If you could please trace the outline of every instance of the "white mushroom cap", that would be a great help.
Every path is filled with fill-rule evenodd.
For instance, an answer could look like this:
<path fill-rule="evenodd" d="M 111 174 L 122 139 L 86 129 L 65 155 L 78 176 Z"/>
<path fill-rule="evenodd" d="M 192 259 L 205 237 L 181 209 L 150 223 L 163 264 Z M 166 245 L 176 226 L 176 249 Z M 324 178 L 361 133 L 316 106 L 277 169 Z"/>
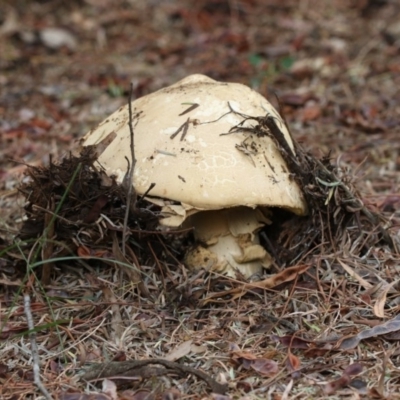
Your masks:
<path fill-rule="evenodd" d="M 229 104 L 234 111 L 253 117 L 259 117 L 268 114 L 274 116 L 290 147 L 294 148 L 291 139 L 279 114 L 264 97 L 242 84 L 218 82 L 202 75 L 192 75 L 170 86 L 136 100 L 132 104 L 134 113 L 140 113 L 134 122 L 135 152 L 137 162 L 134 173 L 134 186 L 138 194 L 144 194 L 152 182 L 155 186 L 148 195 L 178 202 L 184 205 L 185 210 L 211 210 L 241 206 L 254 208 L 258 206 L 275 206 L 285 208 L 298 214 L 305 214 L 306 206 L 301 191 L 290 175 L 286 165 L 275 145 L 269 137 L 260 137 L 245 131 L 227 134 L 231 128 L 243 122 L 244 117 L 230 111 Z M 130 158 L 130 142 L 128 104 L 114 113 L 83 138 L 83 146 L 99 144 L 110 135 L 116 136 L 98 158 L 109 174 L 115 174 L 121 182 L 127 171 L 126 157 Z M 242 126 L 249 127 L 256 125 L 255 121 L 248 120 Z M 178 221 L 183 222 L 185 214 Z M 186 122 L 187 129 L 182 128 Z"/>
<path fill-rule="evenodd" d="M 277 112 L 267 100 L 258 93 L 243 85 L 235 83 L 221 83 L 202 75 L 192 75 L 171 86 L 136 100 L 132 103 L 133 112 L 136 116 L 133 122 L 136 163 L 134 171 L 134 188 L 139 195 L 146 193 L 153 182 L 155 186 L 150 192 L 151 200 L 162 207 L 161 225 L 172 227 L 184 225 L 194 227 L 195 237 L 199 244 L 186 254 L 185 261 L 188 267 L 204 267 L 233 276 L 239 271 L 247 278 L 271 264 L 271 257 L 259 243 L 258 230 L 268 222 L 264 207 L 281 207 L 301 215 L 306 213 L 307 207 L 300 189 L 292 178 L 282 157 L 271 138 L 243 130 L 229 131 L 239 125 L 247 129 L 257 125 L 257 121 L 245 117 L 261 117 L 267 114 L 273 116 L 293 151 L 293 144 L 285 125 Z M 128 166 L 126 158 L 131 159 L 130 148 L 129 114 L 128 105 L 121 108 L 83 138 L 83 146 L 98 145 L 99 161 L 109 174 L 116 175 L 118 181 L 123 181 Z M 227 209 L 223 211 L 209 211 Z"/>

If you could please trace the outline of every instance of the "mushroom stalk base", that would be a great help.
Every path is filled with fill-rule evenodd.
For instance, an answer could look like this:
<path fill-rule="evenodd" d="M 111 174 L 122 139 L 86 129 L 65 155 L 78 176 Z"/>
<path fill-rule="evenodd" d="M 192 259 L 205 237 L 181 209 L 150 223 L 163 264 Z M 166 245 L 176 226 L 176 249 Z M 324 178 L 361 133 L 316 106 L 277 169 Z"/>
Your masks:
<path fill-rule="evenodd" d="M 266 210 L 243 207 L 236 207 L 231 209 L 200 212 L 193 215 L 185 222 L 185 227 L 193 227 L 197 245 L 186 254 L 185 261 L 186 266 L 191 269 L 198 269 L 203 268 L 230 276 L 235 277 L 240 274 L 247 278 L 261 272 L 263 268 L 268 268 L 271 264 L 271 257 L 259 243 L 258 232 L 262 226 L 270 222 L 265 215 Z"/>

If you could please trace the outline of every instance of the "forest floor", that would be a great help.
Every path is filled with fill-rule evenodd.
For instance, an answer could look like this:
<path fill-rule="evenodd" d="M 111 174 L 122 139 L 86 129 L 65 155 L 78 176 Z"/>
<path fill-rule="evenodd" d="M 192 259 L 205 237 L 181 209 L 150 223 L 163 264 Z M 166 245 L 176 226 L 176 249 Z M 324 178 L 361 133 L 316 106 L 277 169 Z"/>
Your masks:
<path fill-rule="evenodd" d="M 316 158 L 329 153 L 333 163 L 352 176 L 363 203 L 391 223 L 390 235 L 398 236 L 400 216 L 400 4 L 394 0 L 197 0 L 136 1 L 124 0 L 22 1 L 0 2 L 0 399 L 5 399 L 157 399 L 372 399 L 400 399 L 400 283 L 399 254 L 380 242 L 356 255 L 351 247 L 313 259 L 309 266 L 264 289 L 229 297 L 229 289 L 240 285 L 225 278 L 206 274 L 191 275 L 180 265 L 171 266 L 164 276 L 158 265 L 143 265 L 147 277 L 147 298 L 115 263 L 85 267 L 72 257 L 55 262 L 50 282 L 43 285 L 34 270 L 46 254 L 54 260 L 55 255 L 40 247 L 38 259 L 29 258 L 38 250 L 32 245 L 28 254 L 19 237 L 27 200 L 17 189 L 27 183 L 28 165 L 44 169 L 76 148 L 78 139 L 127 101 L 131 81 L 135 99 L 198 72 L 219 81 L 240 82 L 258 91 L 282 112 L 294 138 Z M 125 362 L 125 369 L 102 373 L 114 362 Z M 83 370 L 97 364 L 103 368 L 83 377 Z M 34 366 L 38 366 L 40 379 L 47 392 L 35 380 Z"/>

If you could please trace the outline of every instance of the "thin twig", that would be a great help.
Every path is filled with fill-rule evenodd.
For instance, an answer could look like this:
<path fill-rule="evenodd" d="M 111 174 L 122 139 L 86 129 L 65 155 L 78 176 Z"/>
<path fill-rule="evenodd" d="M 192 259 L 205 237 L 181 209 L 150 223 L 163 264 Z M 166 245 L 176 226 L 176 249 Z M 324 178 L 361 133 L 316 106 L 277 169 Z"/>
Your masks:
<path fill-rule="evenodd" d="M 152 364 L 158 364 L 164 366 L 167 370 L 176 371 L 186 374 L 192 374 L 206 382 L 214 393 L 222 394 L 226 393 L 228 386 L 220 383 L 204 372 L 195 368 L 182 364 L 162 359 L 149 359 L 145 360 L 135 360 L 120 362 L 112 362 L 105 364 L 93 364 L 80 378 L 88 381 L 102 379 L 106 377 L 117 375 L 126 375 L 130 372 L 133 376 L 140 371 L 137 370 Z"/>
<path fill-rule="evenodd" d="M 37 345 L 36 340 L 36 336 L 35 336 L 33 319 L 30 306 L 30 297 L 27 293 L 24 296 L 24 309 L 27 320 L 28 328 L 30 332 L 29 335 L 31 346 L 31 351 L 33 364 L 33 368 L 34 382 L 43 395 L 47 400 L 53 400 L 53 398 L 47 390 L 41 381 L 40 374 L 40 364 Z"/>
<path fill-rule="evenodd" d="M 132 105 L 133 89 L 133 85 L 131 82 L 130 88 L 129 99 L 128 103 L 129 117 L 130 145 L 131 155 L 131 165 L 127 172 L 126 176 L 127 188 L 127 194 L 126 209 L 125 213 L 123 226 L 122 245 L 122 252 L 125 257 L 126 254 L 126 245 L 127 227 L 131 205 L 132 202 L 135 207 L 136 201 L 136 192 L 133 187 L 133 175 L 136 163 L 135 152 L 134 139 L 133 118 Z"/>

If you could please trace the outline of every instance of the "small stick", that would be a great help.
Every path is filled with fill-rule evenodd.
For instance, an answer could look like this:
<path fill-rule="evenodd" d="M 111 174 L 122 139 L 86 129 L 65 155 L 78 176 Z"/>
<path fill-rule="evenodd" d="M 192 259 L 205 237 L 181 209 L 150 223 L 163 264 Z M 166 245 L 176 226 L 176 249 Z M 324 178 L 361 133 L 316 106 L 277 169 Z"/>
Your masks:
<path fill-rule="evenodd" d="M 37 345 L 36 341 L 36 337 L 34 331 L 34 326 L 33 319 L 31 311 L 30 302 L 30 298 L 29 294 L 24 294 L 24 309 L 27 321 L 28 328 L 30 332 L 29 335 L 31 346 L 31 350 L 33 366 L 34 383 L 44 396 L 48 400 L 53 400 L 53 398 L 47 390 L 41 381 L 40 374 L 40 364 Z"/>
<path fill-rule="evenodd" d="M 182 141 L 187 132 L 189 126 L 190 118 L 188 118 L 172 135 L 171 133 L 170 139 L 174 139 L 182 130 L 183 132 L 180 140 Z"/>
<path fill-rule="evenodd" d="M 126 375 L 130 373 L 133 376 L 140 371 L 137 370 L 149 365 L 156 364 L 162 365 L 171 372 L 178 371 L 184 374 L 192 374 L 206 382 L 214 393 L 225 394 L 228 389 L 228 385 L 219 383 L 215 379 L 204 372 L 195 368 L 182 364 L 164 359 L 148 359 L 144 360 L 135 360 L 119 362 L 110 362 L 106 364 L 95 364 L 85 371 L 80 378 L 88 381 L 102 379 L 116 375 Z"/>
<path fill-rule="evenodd" d="M 130 89 L 128 106 L 129 114 L 129 120 L 130 140 L 131 160 L 131 164 L 130 168 L 128 162 L 128 170 L 126 175 L 127 191 L 126 211 L 125 212 L 123 227 L 122 244 L 122 252 L 125 257 L 126 253 L 126 246 L 127 226 L 129 217 L 130 205 L 132 201 L 135 208 L 136 202 L 136 193 L 133 187 L 133 175 L 136 163 L 134 144 L 133 114 L 132 108 L 133 85 L 131 82 Z"/>
<path fill-rule="evenodd" d="M 199 107 L 199 104 L 195 103 L 181 103 L 183 104 L 187 104 L 187 105 L 191 104 L 191 106 L 180 114 L 177 116 L 181 116 L 188 113 L 192 111 L 198 107 Z"/>

